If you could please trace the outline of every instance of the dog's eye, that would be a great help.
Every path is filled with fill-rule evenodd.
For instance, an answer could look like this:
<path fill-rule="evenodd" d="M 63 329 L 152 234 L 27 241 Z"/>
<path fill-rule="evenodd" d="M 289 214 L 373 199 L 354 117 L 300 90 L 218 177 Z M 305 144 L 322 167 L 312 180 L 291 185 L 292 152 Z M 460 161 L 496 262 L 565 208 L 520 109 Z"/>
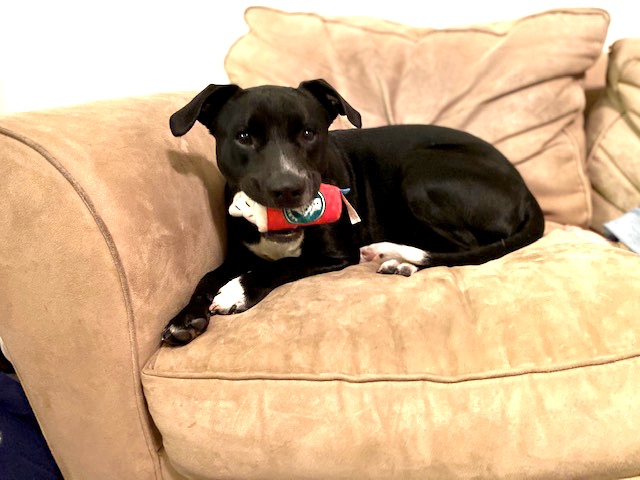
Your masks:
<path fill-rule="evenodd" d="M 236 136 L 236 141 L 242 145 L 246 146 L 250 145 L 254 142 L 250 133 L 246 131 L 240 131 Z"/>
<path fill-rule="evenodd" d="M 302 139 L 308 142 L 315 140 L 316 134 L 313 130 L 309 129 L 305 129 L 301 131 L 301 135 Z"/>

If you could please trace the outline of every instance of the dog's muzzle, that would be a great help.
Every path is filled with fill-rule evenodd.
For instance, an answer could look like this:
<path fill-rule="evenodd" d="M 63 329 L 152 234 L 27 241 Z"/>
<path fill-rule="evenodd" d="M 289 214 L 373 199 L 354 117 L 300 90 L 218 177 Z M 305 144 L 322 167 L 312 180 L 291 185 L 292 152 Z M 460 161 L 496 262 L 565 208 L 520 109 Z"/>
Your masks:
<path fill-rule="evenodd" d="M 265 181 L 264 187 L 265 193 L 269 198 L 270 202 L 276 208 L 298 208 L 310 202 L 315 192 L 312 189 L 312 182 L 305 176 L 288 172 L 287 174 L 274 175 Z"/>

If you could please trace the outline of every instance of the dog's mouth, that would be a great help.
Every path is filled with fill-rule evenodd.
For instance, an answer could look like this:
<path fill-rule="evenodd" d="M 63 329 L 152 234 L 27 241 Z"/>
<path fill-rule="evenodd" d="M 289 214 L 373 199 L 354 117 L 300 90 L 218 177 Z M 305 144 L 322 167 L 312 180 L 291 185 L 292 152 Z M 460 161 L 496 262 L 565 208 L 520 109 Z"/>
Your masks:
<path fill-rule="evenodd" d="M 271 231 L 265 232 L 261 234 L 265 239 L 271 241 L 279 243 L 286 243 L 294 241 L 300 238 L 303 234 L 303 229 L 299 228 L 291 229 Z"/>
<path fill-rule="evenodd" d="M 295 198 L 288 197 L 278 198 L 273 198 L 269 195 L 264 199 L 264 203 L 258 202 L 268 207 L 283 210 L 285 209 L 294 210 L 306 208 L 312 201 L 317 190 L 309 189 L 305 189 L 303 194 L 295 196 Z"/>
<path fill-rule="evenodd" d="M 238 184 L 239 190 L 243 191 L 252 199 L 259 204 L 269 208 L 282 209 L 296 209 L 303 208 L 311 202 L 318 191 L 320 186 L 320 175 L 309 175 L 295 188 L 286 188 L 278 189 L 270 188 L 254 178 L 250 178 L 244 179 Z"/>

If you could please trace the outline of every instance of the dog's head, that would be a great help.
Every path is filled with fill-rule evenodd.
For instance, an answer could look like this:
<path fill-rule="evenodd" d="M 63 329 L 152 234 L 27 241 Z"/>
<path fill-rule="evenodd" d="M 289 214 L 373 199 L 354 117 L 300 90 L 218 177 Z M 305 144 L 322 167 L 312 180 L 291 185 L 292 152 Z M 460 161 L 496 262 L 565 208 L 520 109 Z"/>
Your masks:
<path fill-rule="evenodd" d="M 209 85 L 184 107 L 171 116 L 170 125 L 173 136 L 183 136 L 198 121 L 205 125 L 216 139 L 217 162 L 221 172 L 232 187 L 243 191 L 258 203 L 275 208 L 297 208 L 309 203 L 319 189 L 321 178 L 326 169 L 326 150 L 329 126 L 338 115 L 345 115 L 353 125 L 359 128 L 361 124 L 360 114 L 326 81 L 318 79 L 301 83 L 297 88 L 266 86 L 243 89 L 235 85 Z"/>

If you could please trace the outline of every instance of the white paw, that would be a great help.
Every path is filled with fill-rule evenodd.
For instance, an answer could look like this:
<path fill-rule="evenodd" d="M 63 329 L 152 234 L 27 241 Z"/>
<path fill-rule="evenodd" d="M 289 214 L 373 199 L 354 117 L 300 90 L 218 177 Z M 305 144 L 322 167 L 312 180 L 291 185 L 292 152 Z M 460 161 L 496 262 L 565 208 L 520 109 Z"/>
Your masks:
<path fill-rule="evenodd" d="M 384 274 L 395 274 L 402 275 L 408 277 L 417 272 L 419 267 L 410 263 L 404 262 L 400 262 L 394 259 L 390 259 L 382 263 L 379 268 L 377 272 Z"/>
<path fill-rule="evenodd" d="M 395 260 L 399 263 L 407 263 L 419 266 L 426 266 L 429 262 L 429 256 L 428 252 L 415 247 L 387 242 L 379 242 L 360 248 L 360 258 L 361 262 L 377 261 L 383 263 L 389 260 Z"/>
<path fill-rule="evenodd" d="M 238 276 L 221 287 L 211 304 L 210 311 L 215 314 L 222 314 L 222 315 L 242 312 L 242 311 L 246 310 L 246 301 L 245 290 L 241 283 L 241 276 Z"/>

